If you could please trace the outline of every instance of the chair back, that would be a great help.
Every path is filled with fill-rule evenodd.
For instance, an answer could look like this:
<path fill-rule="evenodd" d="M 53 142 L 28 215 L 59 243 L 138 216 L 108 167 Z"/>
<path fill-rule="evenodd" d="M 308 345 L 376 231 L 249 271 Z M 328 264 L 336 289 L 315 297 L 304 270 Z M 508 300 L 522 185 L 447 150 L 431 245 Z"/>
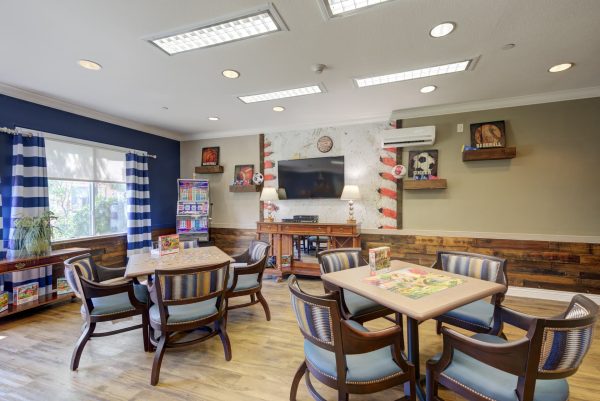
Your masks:
<path fill-rule="evenodd" d="M 564 314 L 555 319 L 539 319 L 535 331 L 534 339 L 538 339 L 540 343 L 539 352 L 539 361 L 537 365 L 538 377 L 544 377 L 549 378 L 570 376 L 576 372 L 591 345 L 595 325 L 599 308 L 597 304 L 583 295 L 575 295 Z"/>
<path fill-rule="evenodd" d="M 257 240 L 253 240 L 250 245 L 248 251 L 250 262 L 248 263 L 252 264 L 257 262 L 264 258 L 267 254 L 270 244 L 266 242 Z"/>
<path fill-rule="evenodd" d="M 182 241 L 180 242 L 182 245 L 184 249 L 195 248 L 199 247 L 199 244 L 197 240 L 188 240 L 186 241 Z"/>
<path fill-rule="evenodd" d="M 436 265 L 445 271 L 470 277 L 502 284 L 507 286 L 508 284 L 506 273 L 506 259 L 480 254 L 462 252 L 444 251 L 438 251 L 437 256 L 437 261 Z"/>
<path fill-rule="evenodd" d="M 334 272 L 365 265 L 366 263 L 362 257 L 360 248 L 341 248 L 337 249 L 322 251 L 317 255 L 321 272 L 323 274 Z"/>
<path fill-rule="evenodd" d="M 331 351 L 335 351 L 336 344 L 341 348 L 341 334 L 340 321 L 341 317 L 338 304 L 335 293 L 328 294 L 321 296 L 310 295 L 302 291 L 295 276 L 291 275 L 287 282 L 291 293 L 291 304 L 300 330 L 304 338 L 321 348 Z"/>
<path fill-rule="evenodd" d="M 98 282 L 98 278 L 94 263 L 92 259 L 91 254 L 87 253 L 82 255 L 76 256 L 68 259 L 64 261 L 65 270 L 64 273 L 67 281 L 77 297 L 82 298 L 81 290 L 81 286 L 79 278 L 81 277 L 93 282 Z"/>

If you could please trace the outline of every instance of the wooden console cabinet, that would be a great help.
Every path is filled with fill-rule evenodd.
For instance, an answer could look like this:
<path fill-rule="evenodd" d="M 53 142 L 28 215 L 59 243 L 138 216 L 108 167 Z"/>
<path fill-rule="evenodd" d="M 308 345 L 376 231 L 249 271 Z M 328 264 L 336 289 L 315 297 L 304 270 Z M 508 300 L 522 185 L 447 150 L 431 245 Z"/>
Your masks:
<path fill-rule="evenodd" d="M 14 304 L 10 304 L 8 310 L 0 313 L 0 318 L 29 309 L 48 304 L 60 301 L 72 299 L 74 294 L 57 295 L 56 290 L 57 277 L 64 277 L 64 267 L 63 262 L 68 258 L 86 253 L 91 250 L 87 248 L 68 248 L 51 251 L 49 254 L 37 257 L 15 258 L 0 259 L 0 274 L 14 272 L 51 265 L 53 266 L 53 273 L 52 277 L 53 285 L 53 292 L 40 296 L 38 300 L 19 305 Z"/>
<path fill-rule="evenodd" d="M 355 224 L 313 223 L 304 223 L 270 222 L 265 221 L 263 222 L 257 222 L 257 239 L 266 236 L 271 245 L 270 255 L 276 256 L 276 268 L 272 268 L 266 269 L 265 273 L 282 278 L 286 275 L 293 274 L 316 276 L 320 276 L 320 271 L 318 263 L 311 263 L 293 259 L 294 251 L 294 236 L 322 236 L 328 238 L 328 249 L 351 247 L 360 247 L 360 240 L 359 227 Z M 290 255 L 291 262 L 290 266 L 283 267 L 281 264 L 281 255 Z"/>

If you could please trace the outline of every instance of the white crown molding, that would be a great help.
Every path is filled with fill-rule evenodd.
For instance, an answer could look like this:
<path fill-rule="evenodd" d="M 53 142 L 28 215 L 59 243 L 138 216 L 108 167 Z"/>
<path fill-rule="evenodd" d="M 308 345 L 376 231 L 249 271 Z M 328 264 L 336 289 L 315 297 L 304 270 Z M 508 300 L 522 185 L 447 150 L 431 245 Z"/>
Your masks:
<path fill-rule="evenodd" d="M 600 85 L 594 87 L 590 87 L 550 92 L 497 99 L 493 99 L 467 102 L 407 109 L 396 110 L 391 113 L 394 120 L 398 119 L 417 118 L 477 111 L 548 103 L 598 97 L 600 97 Z"/>
<path fill-rule="evenodd" d="M 7 96 L 60 110 L 82 116 L 124 127 L 167 138 L 180 141 L 184 138 L 185 134 L 180 133 L 167 130 L 154 126 L 145 124 L 114 116 L 98 111 L 39 93 L 0 83 L 0 93 Z"/>
<path fill-rule="evenodd" d="M 592 243 L 596 244 L 600 243 L 600 236 L 561 235 L 547 234 L 511 233 L 487 232 L 461 231 L 427 230 L 401 229 L 402 230 L 388 229 L 373 229 L 366 228 L 359 231 L 365 234 L 392 235 L 397 235 L 401 236 L 406 235 L 431 236 L 452 237 L 477 238 L 486 239 L 502 239 L 511 240 L 534 241 L 566 242 L 573 243 Z"/>
<path fill-rule="evenodd" d="M 572 292 L 551 290 L 534 288 L 509 286 L 506 296 L 537 299 L 550 300 L 555 301 L 570 302 L 573 296 L 577 295 L 579 293 Z M 594 294 L 587 294 L 586 292 L 585 296 L 589 298 L 597 304 L 600 304 L 600 295 Z"/>

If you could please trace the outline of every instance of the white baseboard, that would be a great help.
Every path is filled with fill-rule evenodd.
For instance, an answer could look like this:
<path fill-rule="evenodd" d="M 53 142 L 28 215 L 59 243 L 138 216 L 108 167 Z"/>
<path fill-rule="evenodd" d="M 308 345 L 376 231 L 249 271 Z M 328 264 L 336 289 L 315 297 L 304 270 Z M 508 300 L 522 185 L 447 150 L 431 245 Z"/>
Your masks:
<path fill-rule="evenodd" d="M 566 302 L 570 302 L 573 296 L 578 293 L 572 292 L 551 290 L 534 288 L 521 287 L 509 286 L 508 291 L 506 295 L 509 296 L 538 299 Z M 594 294 L 582 294 L 584 295 L 600 305 L 600 295 Z"/>

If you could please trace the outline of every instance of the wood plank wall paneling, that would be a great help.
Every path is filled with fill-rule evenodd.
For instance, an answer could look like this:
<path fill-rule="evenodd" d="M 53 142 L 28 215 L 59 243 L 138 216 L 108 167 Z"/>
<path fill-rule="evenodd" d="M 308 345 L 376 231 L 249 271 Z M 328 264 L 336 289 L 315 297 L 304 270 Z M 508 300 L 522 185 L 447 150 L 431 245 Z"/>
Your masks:
<path fill-rule="evenodd" d="M 70 241 L 52 245 L 52 249 L 62 249 L 72 247 L 79 247 L 90 248 L 95 262 L 103 266 L 112 267 L 121 267 L 126 265 L 127 245 L 126 235 L 120 235 L 111 237 L 83 239 Z M 152 239 L 156 240 L 158 236 L 176 233 L 174 228 L 163 228 L 161 229 L 156 229 L 152 231 Z"/>
<path fill-rule="evenodd" d="M 508 268 L 509 284 L 514 286 L 600 294 L 600 244 L 517 240 L 430 236 L 361 234 L 361 245 L 366 257 L 368 249 L 380 246 L 391 246 L 392 257 L 427 266 L 433 264 L 437 250 L 452 250 L 492 255 L 508 259 Z M 213 229 L 212 233 L 215 245 L 230 253 L 243 251 L 255 236 L 255 231 L 250 229 Z"/>

